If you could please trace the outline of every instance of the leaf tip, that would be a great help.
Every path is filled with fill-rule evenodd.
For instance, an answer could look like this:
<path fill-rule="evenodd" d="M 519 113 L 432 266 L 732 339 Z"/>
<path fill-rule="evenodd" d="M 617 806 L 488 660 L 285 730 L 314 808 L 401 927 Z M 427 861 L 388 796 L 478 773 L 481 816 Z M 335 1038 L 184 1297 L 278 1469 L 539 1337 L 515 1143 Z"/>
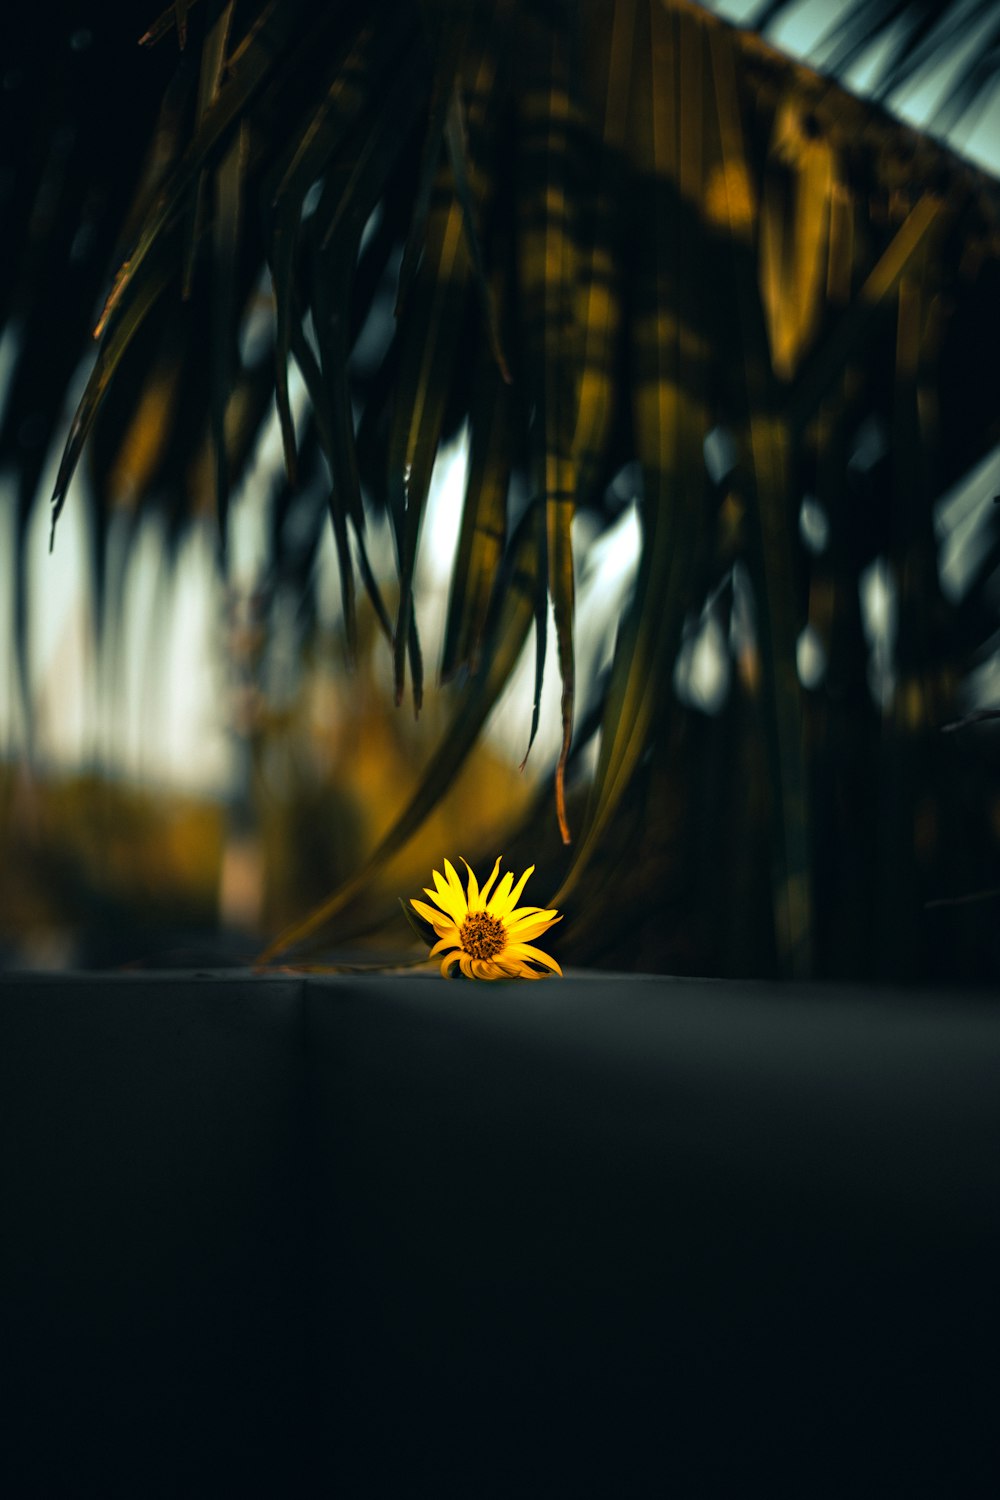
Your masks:
<path fill-rule="evenodd" d="M 565 750 L 557 766 L 555 790 L 557 819 L 563 844 L 568 846 L 573 842 L 566 813 L 565 794 Z"/>

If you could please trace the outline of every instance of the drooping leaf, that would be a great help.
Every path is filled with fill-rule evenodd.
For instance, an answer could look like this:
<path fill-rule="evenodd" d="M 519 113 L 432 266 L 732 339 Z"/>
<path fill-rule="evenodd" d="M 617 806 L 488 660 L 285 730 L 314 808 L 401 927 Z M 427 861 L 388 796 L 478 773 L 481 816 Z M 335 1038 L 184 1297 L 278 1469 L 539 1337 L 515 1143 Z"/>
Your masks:
<path fill-rule="evenodd" d="M 305 0 L 269 0 L 229 60 L 226 79 L 213 106 L 208 111 L 192 141 L 171 173 L 143 222 L 132 248 L 119 270 L 96 328 L 98 336 L 155 245 L 177 214 L 198 174 L 221 146 L 223 139 L 273 72 L 277 63 L 301 35 L 300 21 Z M 311 45 L 317 44 L 310 34 Z"/>
<path fill-rule="evenodd" d="M 573 448 L 577 477 L 577 504 L 593 506 L 601 500 L 598 487 L 605 465 L 614 419 L 620 404 L 622 301 L 621 289 L 622 225 L 617 196 L 618 183 L 624 168 L 624 133 L 628 115 L 634 47 L 636 0 L 621 0 L 616 9 L 609 45 L 588 61 L 588 91 L 596 119 L 581 148 L 582 176 L 577 229 L 577 321 L 580 332 L 578 402 Z"/>
<path fill-rule="evenodd" d="M 198 0 L 173 0 L 139 39 L 139 44 L 147 46 L 155 44 L 166 35 L 176 26 L 178 31 L 178 44 L 181 51 L 185 48 L 187 37 L 187 15 Z"/>
<path fill-rule="evenodd" d="M 213 222 L 213 262 L 211 419 L 215 466 L 215 493 L 221 550 L 225 554 L 230 483 L 226 421 L 233 381 L 232 371 L 236 341 L 235 318 L 238 252 L 240 247 L 242 202 L 247 156 L 247 128 L 243 122 L 217 170 Z"/>
<path fill-rule="evenodd" d="M 347 541 L 347 517 L 353 522 L 364 583 L 388 638 L 393 630 L 366 554 L 364 510 L 358 468 L 349 373 L 349 327 L 345 311 L 350 305 L 360 241 L 396 160 L 400 144 L 420 98 L 413 70 L 408 70 L 386 107 L 379 109 L 362 132 L 361 144 L 345 153 L 345 160 L 329 173 L 311 225 L 311 296 L 320 361 L 317 385 L 309 390 L 324 432 L 324 448 L 331 473 L 330 512 L 338 542 L 350 656 L 354 634 L 353 611 L 346 602 L 354 597 Z"/>
<path fill-rule="evenodd" d="M 441 667 L 442 680 L 447 680 L 462 668 L 476 672 L 489 607 L 501 564 L 506 536 L 506 509 L 511 470 L 512 422 L 512 397 L 491 360 L 480 364 L 476 395 L 471 406 L 471 435 L 467 481 L 456 559 L 452 575 Z"/>
<path fill-rule="evenodd" d="M 512 550 L 512 568 L 491 633 L 491 651 L 478 672 L 458 695 L 450 726 L 408 803 L 358 872 L 300 922 L 290 925 L 258 956 L 257 965 L 266 965 L 319 932 L 364 891 L 414 834 L 445 795 L 466 758 L 518 660 L 532 620 L 538 573 L 538 553 L 530 535 L 533 518 L 527 517 Z"/>
<path fill-rule="evenodd" d="M 361 33 L 345 61 L 335 69 L 332 82 L 302 136 L 274 194 L 270 258 L 276 313 L 275 367 L 276 373 L 276 396 L 286 467 L 292 485 L 296 482 L 295 434 L 288 389 L 288 365 L 293 325 L 304 315 L 294 290 L 296 256 L 304 198 L 365 107 L 378 53 L 377 40 L 379 29 L 371 22 Z"/>
<path fill-rule="evenodd" d="M 293 150 L 273 190 L 273 225 L 270 257 L 275 288 L 278 335 L 276 343 L 277 400 L 287 466 L 294 477 L 294 433 L 287 390 L 287 364 L 292 320 L 305 315 L 305 306 L 299 307 L 294 288 L 303 206 L 307 191 L 322 180 L 324 184 L 313 235 L 319 237 L 323 254 L 339 239 L 335 257 L 350 270 L 341 272 L 336 283 L 349 302 L 358 242 L 407 129 L 419 84 L 419 70 L 405 55 L 408 35 L 405 27 L 386 25 L 384 19 L 363 26 L 344 57 L 337 61 L 329 88 L 300 135 L 292 136 Z"/>
<path fill-rule="evenodd" d="M 467 168 L 467 149 L 462 121 L 459 75 L 468 80 L 473 100 L 487 92 L 497 69 L 492 19 L 507 8 L 503 4 L 488 9 L 470 29 L 451 15 L 436 49 L 435 81 L 417 201 L 401 269 L 397 311 L 419 299 L 419 307 L 403 320 L 399 396 L 390 439 L 388 494 L 400 553 L 400 597 L 394 656 L 397 702 L 403 691 L 404 624 L 413 617 L 412 583 L 420 528 L 434 460 L 452 384 L 452 372 L 467 301 L 466 288 L 470 277 L 479 282 L 494 354 L 506 378 L 497 320 L 476 233 L 474 195 Z M 433 161 L 438 163 L 431 199 L 425 201 L 427 175 Z M 438 34 L 436 8 L 428 7 L 432 35 Z M 442 134 L 448 146 L 448 167 L 440 161 Z M 423 241 L 423 258 L 417 271 L 417 250 Z M 414 699 L 419 702 L 420 686 L 414 677 Z"/>
<path fill-rule="evenodd" d="M 173 266 L 169 256 L 161 250 L 150 262 L 145 275 L 136 283 L 129 300 L 119 303 L 113 325 L 109 328 L 72 421 L 57 475 L 52 498 L 52 537 L 65 500 L 70 479 L 109 384 L 128 346 L 171 278 Z"/>
<path fill-rule="evenodd" d="M 232 23 L 235 0 L 228 0 L 223 6 L 213 0 L 209 30 L 202 45 L 196 109 L 196 119 L 199 126 L 217 98 L 226 60 L 226 51 Z M 198 175 L 187 210 L 186 247 L 182 285 L 184 298 L 190 297 L 198 244 L 202 233 L 206 191 L 205 172 Z M 179 39 L 184 36 L 178 24 Z M 181 39 L 180 43 L 182 50 L 186 40 Z M 178 23 L 183 18 L 178 12 Z"/>
<path fill-rule="evenodd" d="M 471 11 L 449 19 L 438 14 L 438 9 L 433 3 L 422 6 L 426 30 L 433 57 L 433 79 L 413 209 L 399 273 L 395 312 L 397 319 L 401 315 L 423 253 L 432 197 L 440 171 L 446 122 L 461 64 L 469 29 Z"/>
<path fill-rule="evenodd" d="M 192 56 L 188 53 L 179 63 L 164 92 L 155 126 L 152 130 L 126 211 L 115 229 L 114 250 L 108 259 L 119 266 L 128 254 L 169 175 L 183 153 L 189 113 L 199 77 L 199 71 Z"/>
<path fill-rule="evenodd" d="M 563 842 L 571 840 L 565 808 L 565 770 L 572 738 L 575 679 L 573 634 L 574 576 L 571 540 L 577 481 L 573 444 L 577 414 L 578 329 L 576 323 L 576 203 L 577 171 L 572 158 L 579 107 L 570 90 L 569 67 L 570 36 L 565 16 L 554 10 L 544 15 L 521 15 L 521 42 L 525 55 L 525 74 L 518 119 L 520 168 L 518 266 L 528 386 L 535 403 L 532 450 L 533 482 L 537 494 L 544 497 L 546 521 L 547 588 L 552 602 L 562 688 L 561 707 L 562 739 L 555 784 L 557 817 Z M 541 670 L 543 663 L 544 615 L 539 620 L 534 729 L 541 692 Z"/>
<path fill-rule="evenodd" d="M 460 86 L 456 82 L 446 114 L 444 135 L 457 196 L 462 210 L 463 224 L 475 282 L 481 299 L 491 352 L 505 383 L 511 384 L 511 377 L 502 346 L 495 298 L 485 266 L 467 168 L 468 147 Z"/>
<path fill-rule="evenodd" d="M 533 543 L 541 564 L 537 571 L 534 606 L 534 629 L 535 657 L 532 707 L 527 747 L 519 769 L 524 772 L 540 724 L 541 704 L 544 682 L 544 671 L 547 657 L 549 600 L 547 554 L 547 537 L 545 527 L 545 512 L 538 509 L 535 513 L 535 529 Z"/>
<path fill-rule="evenodd" d="M 781 961 L 787 972 L 803 974 L 811 969 L 814 927 L 807 791 L 802 738 L 801 690 L 796 667 L 799 595 L 792 544 L 797 506 L 791 491 L 790 431 L 787 415 L 780 413 L 764 316 L 750 253 L 750 220 L 729 197 L 729 237 L 745 370 L 745 440 L 758 525 L 753 532 L 750 560 L 758 601 L 758 627 L 761 641 L 775 828 L 775 911 Z M 731 42 L 719 31 L 712 31 L 712 62 L 722 147 L 730 180 L 747 175 L 747 154 L 737 107 L 735 64 Z"/>
<path fill-rule="evenodd" d="M 401 354 L 388 456 L 388 494 L 399 551 L 400 592 L 394 641 L 394 678 L 397 703 L 403 699 L 405 653 L 413 628 L 413 579 L 422 518 L 452 382 L 467 298 L 469 259 L 463 232 L 461 209 L 453 192 L 449 172 L 443 165 L 437 176 L 435 193 L 428 218 L 425 254 L 410 294 L 400 332 Z M 419 704 L 420 683 L 413 681 L 415 704 Z"/>
<path fill-rule="evenodd" d="M 708 346 L 703 325 L 703 307 L 708 297 L 697 214 L 714 166 L 706 148 L 707 62 L 705 23 L 693 10 L 669 11 L 655 5 L 638 7 L 636 22 L 626 14 L 615 76 L 631 83 L 628 146 L 636 220 L 642 227 L 632 263 L 632 406 L 636 445 L 644 476 L 643 545 L 634 594 L 619 634 L 605 704 L 600 752 L 584 828 L 571 871 L 559 891 L 560 901 L 574 888 L 605 835 L 654 732 L 661 741 L 667 731 L 674 664 L 684 617 L 699 585 L 706 538 L 706 478 L 701 446 L 707 429 Z M 630 60 L 625 38 L 635 49 Z"/>
<path fill-rule="evenodd" d="M 920 196 L 904 222 L 861 287 L 853 303 L 837 321 L 830 333 L 807 359 L 798 374 L 788 398 L 787 415 L 791 430 L 798 432 L 813 413 L 820 399 L 838 377 L 856 349 L 861 348 L 868 332 L 879 316 L 885 299 L 897 285 L 900 277 L 944 211 L 944 204 L 935 194 L 925 193 Z"/>
<path fill-rule="evenodd" d="M 316 426 L 334 487 L 328 490 L 328 506 L 337 554 L 341 586 L 348 660 L 351 665 L 356 660 L 357 632 L 354 577 L 347 522 L 347 513 L 341 493 L 337 490 L 335 477 L 339 466 L 336 458 L 337 438 L 327 415 L 320 370 L 301 327 L 297 324 L 292 331 L 292 349 L 311 398 Z M 374 609 L 388 636 L 391 632 L 391 624 L 377 584 L 364 551 L 364 543 L 362 535 L 358 540 L 362 558 L 362 572 Z M 296 487 L 289 476 L 289 487 Z"/>

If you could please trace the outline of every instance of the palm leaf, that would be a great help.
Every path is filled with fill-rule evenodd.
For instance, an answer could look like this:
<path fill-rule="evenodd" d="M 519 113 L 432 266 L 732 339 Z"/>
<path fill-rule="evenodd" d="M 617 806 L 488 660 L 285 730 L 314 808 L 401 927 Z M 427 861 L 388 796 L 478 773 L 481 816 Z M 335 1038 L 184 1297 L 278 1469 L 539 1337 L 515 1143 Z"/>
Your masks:
<path fill-rule="evenodd" d="M 215 464 L 215 492 L 221 549 L 225 550 L 229 499 L 229 471 L 226 432 L 226 416 L 232 389 L 236 326 L 235 313 L 238 253 L 240 248 L 242 200 L 247 159 L 247 128 L 243 123 L 216 172 L 215 207 L 213 218 L 213 264 L 215 283 L 212 306 L 211 401 L 211 419 Z"/>
<path fill-rule="evenodd" d="M 144 264 L 155 242 L 174 219 L 203 168 L 221 148 L 228 132 L 272 74 L 278 58 L 298 34 L 302 0 L 269 1 L 229 60 L 226 79 L 213 106 L 207 111 L 194 138 L 171 173 L 146 218 L 131 249 L 120 268 L 97 326 L 98 335 Z"/>
<path fill-rule="evenodd" d="M 462 668 L 476 672 L 488 613 L 503 555 L 506 536 L 506 507 L 511 473 L 512 395 L 500 377 L 494 362 L 481 360 L 477 392 L 470 411 L 470 450 L 467 482 L 455 565 L 452 574 L 440 674 L 446 682 Z"/>
<path fill-rule="evenodd" d="M 432 86 L 413 208 L 399 273 L 395 312 L 397 318 L 401 315 L 423 253 L 432 197 L 440 170 L 446 123 L 460 72 L 472 14 L 463 12 L 449 22 L 433 3 L 422 6 L 427 38 L 434 61 Z"/>
<path fill-rule="evenodd" d="M 750 554 L 757 596 L 767 708 L 775 836 L 775 905 L 781 958 L 789 973 L 809 972 L 813 934 L 813 910 L 806 781 L 802 739 L 801 694 L 796 667 L 798 585 L 791 542 L 795 503 L 791 491 L 790 442 L 787 418 L 777 413 L 781 398 L 775 384 L 764 315 L 749 253 L 749 219 L 734 212 L 736 206 L 730 197 L 730 240 L 733 250 L 733 268 L 745 360 L 745 442 L 752 475 L 758 524 Z M 725 167 L 731 181 L 747 174 L 746 153 L 737 111 L 733 53 L 720 33 L 712 37 L 712 58 Z M 783 357 L 781 367 L 790 370 L 800 349 L 796 342 Z"/>
<path fill-rule="evenodd" d="M 524 339 L 528 385 L 535 403 L 532 452 L 534 489 L 545 501 L 548 591 L 553 607 L 561 681 L 562 742 L 556 773 L 556 810 L 563 842 L 570 841 L 565 805 L 565 769 L 572 738 L 575 679 L 573 635 L 574 573 L 571 536 L 576 499 L 576 469 L 573 447 L 577 410 L 577 366 L 575 205 L 576 175 L 571 157 L 577 110 L 569 91 L 569 37 L 566 23 L 553 13 L 543 19 L 522 16 L 526 77 L 520 102 L 519 135 L 522 182 L 519 200 L 519 289 L 524 312 Z M 531 739 L 537 727 L 544 654 L 545 598 L 540 601 L 535 699 Z"/>
<path fill-rule="evenodd" d="M 399 335 L 401 346 L 396 403 L 390 434 L 388 466 L 388 494 L 399 546 L 400 593 L 394 640 L 394 679 L 397 704 L 403 696 L 406 647 L 414 633 L 413 582 L 420 528 L 454 372 L 469 277 L 469 261 L 460 206 L 453 191 L 448 170 L 443 166 L 438 173 L 434 198 L 429 212 L 424 257 L 407 304 Z M 413 680 L 414 703 L 419 705 L 420 681 Z"/>
<path fill-rule="evenodd" d="M 178 45 L 182 51 L 186 45 L 187 37 L 187 15 L 198 0 L 173 0 L 172 4 L 166 8 L 140 38 L 140 45 L 153 45 L 176 27 L 178 34 Z"/>
<path fill-rule="evenodd" d="M 744 903 L 769 857 L 783 968 L 830 964 L 839 935 L 877 910 L 885 963 L 920 947 L 918 878 L 885 902 L 874 887 L 914 843 L 914 807 L 943 827 L 957 808 L 927 738 L 933 715 L 956 714 L 963 671 L 996 626 L 989 578 L 996 538 L 989 525 L 963 600 L 945 599 L 936 574 L 931 502 L 1000 436 L 994 382 L 969 380 L 976 349 L 998 334 L 997 189 L 883 112 L 680 0 L 627 0 L 570 8 L 526 3 L 310 6 L 217 3 L 203 9 L 150 145 L 122 240 L 123 269 L 108 300 L 97 362 L 70 432 L 54 498 L 56 515 L 89 435 L 95 572 L 103 574 L 109 516 L 138 499 L 163 513 L 165 569 L 189 522 L 215 500 L 221 521 L 275 389 L 289 458 L 296 448 L 286 379 L 290 352 L 304 374 L 305 532 L 291 523 L 292 489 L 283 488 L 274 511 L 274 576 L 300 591 L 308 625 L 324 462 L 349 646 L 354 641 L 355 566 L 387 631 L 391 623 L 365 547 L 366 505 L 390 511 L 401 583 L 394 630 L 394 677 L 401 693 L 407 650 L 417 702 L 421 677 L 413 584 L 428 489 L 440 444 L 468 419 L 471 451 L 441 673 L 469 672 L 473 720 L 487 700 L 499 610 L 515 553 L 526 558 L 510 605 L 518 631 L 535 619 L 535 734 L 551 602 L 562 678 L 562 741 L 554 778 L 557 819 L 566 835 L 576 684 L 574 510 L 585 505 L 599 530 L 614 513 L 607 482 L 633 459 L 642 465 L 644 553 L 605 689 L 597 773 L 565 889 L 581 895 L 609 878 L 640 900 L 631 855 L 704 943 L 709 926 L 749 945 L 745 915 L 724 926 L 725 895 Z M 26 413 L 53 432 L 75 356 L 70 325 L 97 283 L 54 272 L 52 243 L 69 243 L 98 151 L 62 171 L 50 237 L 14 232 L 4 295 L 48 360 L 51 323 L 67 325 L 50 356 L 58 389 L 39 399 L 35 348 L 20 354 L 1 440 L 18 462 L 18 556 L 22 552 L 41 461 L 10 446 Z M 930 0 L 853 5 L 825 55 L 844 62 L 896 25 L 885 89 L 917 79 L 944 35 Z M 734 684 L 716 722 L 676 704 L 673 684 L 686 620 L 733 628 Z M 857 575 L 876 559 L 898 585 L 897 695 L 884 714 L 869 699 Z M 266 252 L 278 304 L 273 368 L 238 363 L 235 337 Z M 954 115 L 996 70 L 1000 22 L 975 0 L 958 14 L 955 37 L 982 32 L 975 64 L 944 105 Z M 706 480 L 701 441 L 716 424 L 736 432 L 742 462 L 717 485 Z M 801 688 L 795 643 L 806 618 L 827 649 L 831 683 Z M 826 507 L 832 541 L 821 556 L 807 555 L 798 538 L 799 500 L 813 491 Z M 869 479 L 850 468 L 859 427 L 880 423 L 890 450 Z M 529 455 L 535 503 L 514 541 L 507 536 L 507 499 Z M 370 331 L 401 251 L 400 320 L 389 346 Z M 892 794 L 880 824 L 878 778 L 851 781 L 846 761 L 878 759 Z M 712 776 L 752 778 L 752 802 L 711 797 Z M 843 853 L 862 871 L 866 902 L 829 873 Z M 752 573 L 755 637 L 726 610 L 749 593 L 743 566 Z M 147 41 L 189 24 L 182 4 L 152 26 Z M 18 648 L 25 654 L 24 562 L 17 564 Z M 454 774 L 461 759 L 442 746 L 438 775 Z M 760 962 L 774 962 L 770 930 L 757 938 Z M 823 799 L 851 810 L 841 831 Z M 519 385 L 509 391 L 500 377 L 508 356 Z M 47 105 L 31 115 L 44 144 Z M 769 780 L 771 828 L 760 814 Z"/>
<path fill-rule="evenodd" d="M 69 481 L 91 429 L 98 410 L 119 364 L 131 342 L 173 275 L 174 267 L 169 254 L 163 248 L 151 261 L 146 274 L 136 284 L 127 300 L 119 300 L 114 321 L 102 345 L 69 430 L 52 496 L 51 546 L 57 522 L 65 501 Z"/>
<path fill-rule="evenodd" d="M 705 473 L 701 447 L 708 425 L 705 401 L 704 335 L 697 328 L 698 285 L 697 236 L 691 205 L 699 201 L 704 166 L 704 45 L 701 20 L 695 13 L 640 6 L 635 33 L 628 143 L 635 173 L 636 214 L 643 227 L 631 270 L 634 288 L 632 405 L 636 447 L 645 476 L 644 537 L 638 578 L 629 612 L 619 635 L 605 707 L 600 753 L 584 830 L 572 869 L 557 895 L 564 901 L 598 848 L 648 744 L 654 725 L 665 716 L 681 625 L 692 596 L 704 534 Z M 686 294 L 683 315 L 678 294 L 682 283 Z"/>
<path fill-rule="evenodd" d="M 365 540 L 365 517 L 359 476 L 348 369 L 350 335 L 343 309 L 350 305 L 358 252 L 364 230 L 382 192 L 419 97 L 411 72 L 394 91 L 390 105 L 362 127 L 362 143 L 345 156 L 338 168 L 328 174 L 316 211 L 311 239 L 311 289 L 315 328 L 321 362 L 317 380 L 306 376 L 314 409 L 323 432 L 324 449 L 331 474 L 330 509 L 340 562 L 349 658 L 354 655 L 353 575 L 347 541 L 347 517 L 353 522 L 363 582 L 388 639 L 393 629 L 367 556 Z M 296 343 L 304 373 L 312 367 L 303 338 Z"/>
<path fill-rule="evenodd" d="M 581 182 L 577 228 L 577 323 L 580 330 L 578 404 L 573 446 L 577 475 L 577 502 L 582 505 L 593 505 L 599 500 L 598 483 L 604 469 L 618 399 L 619 353 L 622 325 L 621 264 L 623 247 L 617 192 L 622 171 L 635 57 L 636 0 L 622 0 L 616 5 L 607 45 L 592 48 L 584 58 L 585 86 L 593 107 L 585 113 L 586 131 L 580 152 Z"/>
<path fill-rule="evenodd" d="M 484 261 L 469 178 L 467 136 L 460 88 L 457 83 L 453 89 L 445 120 L 444 135 L 456 193 L 462 212 L 463 224 L 475 282 L 481 298 L 490 351 L 506 384 L 512 382 L 501 342 L 496 304 Z M 486 92 L 493 69 L 489 67 L 483 69 L 487 76 L 477 82 L 481 92 Z"/>
<path fill-rule="evenodd" d="M 226 53 L 236 0 L 228 0 L 224 6 L 213 2 L 211 9 L 212 18 L 202 48 L 196 111 L 196 117 L 199 125 L 216 100 L 225 67 Z M 187 247 L 183 277 L 183 296 L 189 297 L 192 285 L 198 244 L 201 237 L 205 203 L 205 173 L 201 172 L 198 177 L 188 208 Z M 186 13 L 183 27 L 178 13 L 178 39 L 186 35 Z M 179 42 L 183 50 L 185 41 Z"/>
<path fill-rule="evenodd" d="M 276 375 L 276 398 L 287 472 L 293 487 L 296 481 L 296 455 L 295 434 L 288 389 L 288 368 L 293 328 L 302 317 L 293 290 L 296 254 L 305 195 L 353 127 L 364 108 L 378 30 L 370 23 L 356 40 L 346 59 L 337 63 L 329 89 L 295 145 L 293 156 L 274 191 L 270 259 L 276 311 L 275 369 Z"/>
<path fill-rule="evenodd" d="M 529 512 L 513 545 L 513 563 L 491 635 L 491 650 L 488 658 L 458 697 L 450 726 L 406 806 L 358 872 L 302 920 L 291 925 L 269 944 L 255 962 L 265 966 L 325 928 L 373 882 L 391 858 L 404 847 L 446 794 L 517 663 L 532 620 L 538 568 L 537 550 L 532 542 L 533 515 Z"/>
<path fill-rule="evenodd" d="M 855 351 L 861 349 L 874 322 L 880 317 L 886 299 L 896 287 L 907 266 L 945 211 L 945 205 L 937 195 L 928 192 L 922 194 L 866 279 L 853 303 L 838 320 L 829 335 L 806 358 L 788 397 L 787 413 L 790 427 L 798 433 L 815 411 L 820 400 L 838 378 Z"/>

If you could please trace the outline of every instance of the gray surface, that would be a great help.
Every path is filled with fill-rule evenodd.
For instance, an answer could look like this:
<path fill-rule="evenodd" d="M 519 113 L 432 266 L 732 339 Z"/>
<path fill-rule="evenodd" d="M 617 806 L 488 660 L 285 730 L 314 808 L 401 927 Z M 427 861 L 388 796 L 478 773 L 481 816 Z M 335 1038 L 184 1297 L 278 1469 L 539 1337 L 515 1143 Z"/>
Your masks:
<path fill-rule="evenodd" d="M 0 983 L 0 1111 L 6 1254 L 3 1339 L 11 1357 L 1 1445 L 17 1494 L 674 1495 L 984 1495 L 1000 1484 L 996 1430 L 1000 1173 L 1000 1008 L 989 998 L 599 977 L 533 985 L 474 986 L 418 977 L 268 978 L 229 976 L 34 977 Z"/>
<path fill-rule="evenodd" d="M 0 984 L 0 1199 L 4 1224 L 0 1255 L 0 1370 L 3 1380 L 0 1468 L 7 1496 L 226 1494 L 230 1476 L 251 1473 L 277 1486 L 304 1445 L 300 1395 L 305 1323 L 299 1276 L 305 1259 L 301 1068 L 301 992 L 295 981 L 249 987 L 245 981 L 87 978 Z"/>

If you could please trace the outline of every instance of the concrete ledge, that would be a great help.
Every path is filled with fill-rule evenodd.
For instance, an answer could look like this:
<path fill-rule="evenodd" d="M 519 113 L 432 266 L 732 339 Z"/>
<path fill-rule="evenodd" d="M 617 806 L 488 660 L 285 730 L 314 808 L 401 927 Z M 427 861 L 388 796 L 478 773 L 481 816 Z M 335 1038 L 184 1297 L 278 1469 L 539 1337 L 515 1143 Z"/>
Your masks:
<path fill-rule="evenodd" d="M 4 1225 L 0 1359 L 4 1382 L 0 1467 L 8 1496 L 231 1494 L 230 1480 L 253 1474 L 280 1495 L 286 1464 L 303 1450 L 304 1422 L 299 1395 L 305 1343 L 300 1267 L 305 1263 L 301 995 L 297 982 L 273 982 L 262 988 L 241 979 L 67 978 L 0 985 L 0 1205 Z"/>
<path fill-rule="evenodd" d="M 296 1494 L 487 1496 L 976 1494 L 1000 1462 L 995 1416 L 1000 1232 L 1000 1007 L 982 998 L 605 977 L 521 986 L 474 986 L 413 977 L 276 978 L 166 975 L 9 977 L 0 984 L 0 1201 L 3 1215 L 1 1488 L 11 1496 Z"/>

